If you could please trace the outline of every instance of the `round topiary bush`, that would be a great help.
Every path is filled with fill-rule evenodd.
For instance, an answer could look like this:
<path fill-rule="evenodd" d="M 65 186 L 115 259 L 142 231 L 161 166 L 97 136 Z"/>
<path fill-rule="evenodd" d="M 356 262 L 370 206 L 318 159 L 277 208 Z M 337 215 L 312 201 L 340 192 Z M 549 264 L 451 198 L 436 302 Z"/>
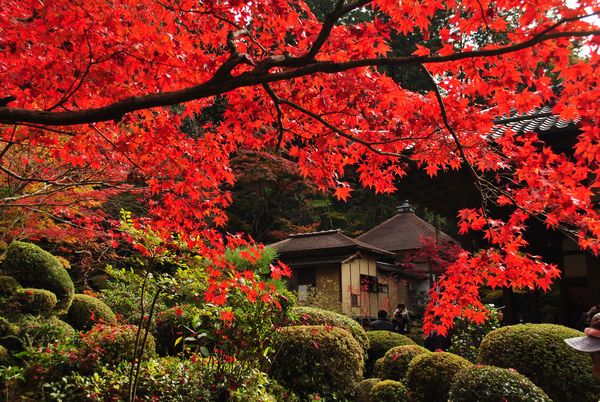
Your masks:
<path fill-rule="evenodd" d="M 159 354 L 164 355 L 174 355 L 183 349 L 183 341 L 175 345 L 177 338 L 189 336 L 189 331 L 187 328 L 191 327 L 192 320 L 199 319 L 206 322 L 207 325 L 201 325 L 200 328 L 207 328 L 211 318 L 206 316 L 208 312 L 192 305 L 186 304 L 171 308 L 157 314 L 155 321 L 154 335 L 157 341 Z"/>
<path fill-rule="evenodd" d="M 426 349 L 417 345 L 405 345 L 401 346 L 395 347 L 387 351 L 383 358 L 377 360 L 380 362 L 379 367 L 375 366 L 375 373 L 379 378 L 400 381 L 404 380 L 409 364 L 415 356 L 425 353 L 431 353 Z"/>
<path fill-rule="evenodd" d="M 57 297 L 50 291 L 42 289 L 29 288 L 25 288 L 17 291 L 11 298 L 11 302 L 16 304 L 19 313 L 22 313 L 36 315 L 47 315 L 52 311 L 57 303 Z"/>
<path fill-rule="evenodd" d="M 68 274 L 56 257 L 33 244 L 15 241 L 9 245 L 5 259 L 2 266 L 2 270 L 15 279 L 24 286 L 48 290 L 54 293 L 58 301 L 55 309 L 61 312 L 66 312 L 70 306 L 74 293 L 74 286 L 72 281 Z"/>
<path fill-rule="evenodd" d="M 0 276 L 0 296 L 10 296 L 16 293 L 21 287 L 17 280 L 10 276 Z"/>
<path fill-rule="evenodd" d="M 382 380 L 378 378 L 370 378 L 362 381 L 357 384 L 355 389 L 355 393 L 354 402 L 369 402 L 371 401 L 370 397 L 370 393 L 373 386 L 380 382 Z"/>
<path fill-rule="evenodd" d="M 571 337 L 584 336 L 581 332 L 563 326 L 552 324 L 521 324 L 497 329 L 489 333 L 482 341 L 478 358 L 480 363 L 507 368 L 513 368 L 530 379 L 545 392 L 554 402 L 581 401 L 598 401 L 600 397 L 600 384 L 593 378 L 591 369 L 592 363 L 590 356 L 572 349 L 563 340 Z"/>
<path fill-rule="evenodd" d="M 366 331 L 362 328 L 358 322 L 347 316 L 335 312 L 313 307 L 294 307 L 291 312 L 297 317 L 292 322 L 293 325 L 326 325 L 333 326 L 344 329 L 351 333 L 364 350 L 365 354 L 368 352 L 370 343 Z"/>
<path fill-rule="evenodd" d="M 277 353 L 272 364 L 271 373 L 275 379 L 301 397 L 305 397 L 312 393 L 317 393 L 323 397 L 328 398 L 334 394 L 342 399 L 351 395 L 357 383 L 362 380 L 363 364 L 363 355 L 361 347 L 349 332 L 341 328 L 325 326 L 291 326 L 280 329 L 280 340 L 277 346 Z"/>
<path fill-rule="evenodd" d="M 81 335 L 80 348 L 83 352 L 83 355 L 88 355 L 91 359 L 95 359 L 97 364 L 116 365 L 123 361 L 129 361 L 132 359 L 137 331 L 137 327 L 132 325 L 119 325 L 113 326 L 102 324 L 97 324 L 91 330 L 86 333 Z M 149 333 L 143 355 L 144 360 L 152 357 L 156 355 L 155 349 L 156 347 L 154 337 Z"/>
<path fill-rule="evenodd" d="M 368 331 L 367 336 L 369 339 L 370 347 L 368 353 L 368 359 L 366 373 L 373 373 L 373 371 L 376 360 L 384 356 L 387 351 L 396 346 L 409 345 L 416 345 L 415 342 L 406 336 L 396 333 L 388 331 Z"/>
<path fill-rule="evenodd" d="M 391 380 L 384 380 L 379 382 L 373 386 L 370 392 L 370 402 L 399 402 L 408 401 L 407 390 L 405 386 L 402 382 Z"/>
<path fill-rule="evenodd" d="M 449 402 L 478 402 L 482 401 L 491 402 L 549 402 L 551 401 L 545 393 L 526 377 L 513 370 L 489 366 L 472 366 L 460 372 L 455 376 L 454 381 L 451 387 L 449 397 Z"/>
<path fill-rule="evenodd" d="M 436 352 L 434 353 L 425 353 L 417 355 L 409 364 L 406 376 L 406 381 L 412 397 L 416 401 L 430 402 L 441 401 L 446 401 L 449 393 L 450 387 L 456 374 L 462 370 L 472 366 L 472 363 L 462 357 L 446 352 Z"/>
<path fill-rule="evenodd" d="M 83 294 L 75 294 L 73 300 L 66 316 L 66 321 L 78 330 L 87 330 L 97 323 L 109 324 L 113 325 L 117 323 L 115 315 L 108 305 L 97 298 Z"/>

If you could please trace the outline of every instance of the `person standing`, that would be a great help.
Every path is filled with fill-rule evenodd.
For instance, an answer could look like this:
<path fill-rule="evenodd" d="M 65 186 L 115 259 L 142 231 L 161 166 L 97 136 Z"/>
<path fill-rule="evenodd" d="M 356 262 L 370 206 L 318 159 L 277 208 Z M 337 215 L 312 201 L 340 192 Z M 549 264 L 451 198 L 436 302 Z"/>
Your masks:
<path fill-rule="evenodd" d="M 600 313 L 596 313 L 591 319 L 590 323 L 590 327 L 585 328 L 584 331 L 585 336 L 565 339 L 565 341 L 569 346 L 578 351 L 590 354 L 592 358 L 592 372 L 595 378 L 600 381 Z"/>
<path fill-rule="evenodd" d="M 385 310 L 379 310 L 378 313 L 378 319 L 372 322 L 371 325 L 371 329 L 374 330 L 381 330 L 394 331 L 394 325 L 387 318 L 387 311 Z"/>

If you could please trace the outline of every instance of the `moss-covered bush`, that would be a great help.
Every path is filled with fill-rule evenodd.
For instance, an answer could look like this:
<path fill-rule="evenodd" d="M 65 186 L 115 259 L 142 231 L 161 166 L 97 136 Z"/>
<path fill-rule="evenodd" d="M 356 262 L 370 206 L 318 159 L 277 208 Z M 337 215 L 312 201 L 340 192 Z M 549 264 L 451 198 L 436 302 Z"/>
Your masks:
<path fill-rule="evenodd" d="M 551 402 L 545 393 L 526 377 L 513 370 L 489 366 L 472 366 L 458 373 L 455 377 L 450 390 L 449 401 L 454 402 L 478 402 L 482 401 L 491 402 Z"/>
<path fill-rule="evenodd" d="M 73 300 L 66 316 L 66 321 L 78 330 L 87 330 L 97 323 L 109 324 L 113 325 L 117 322 L 114 312 L 104 302 L 94 297 L 83 294 L 75 294 Z"/>
<path fill-rule="evenodd" d="M 55 309 L 61 312 L 66 312 L 70 306 L 74 293 L 74 286 L 72 281 L 67 272 L 56 257 L 33 244 L 15 241 L 9 245 L 5 259 L 2 266 L 2 270 L 9 275 L 13 277 L 23 286 L 48 290 L 54 293 L 58 301 Z"/>
<path fill-rule="evenodd" d="M 378 378 L 371 378 L 363 380 L 356 385 L 355 391 L 354 402 L 369 402 L 371 401 L 370 397 L 370 393 L 373 386 L 382 380 Z"/>
<path fill-rule="evenodd" d="M 18 313 L 22 313 L 36 315 L 48 315 L 54 308 L 57 303 L 57 297 L 51 292 L 45 289 L 25 288 L 19 290 L 12 296 L 10 301 L 12 306 L 17 308 Z"/>
<path fill-rule="evenodd" d="M 9 353 L 7 349 L 4 346 L 0 345 L 0 364 L 4 364 L 8 359 L 9 357 Z"/>
<path fill-rule="evenodd" d="M 183 341 L 175 346 L 177 338 L 189 336 L 189 329 L 192 325 L 192 320 L 206 321 L 207 326 L 211 318 L 206 316 L 208 312 L 192 305 L 186 304 L 171 308 L 157 314 L 155 321 L 155 328 L 154 333 L 158 346 L 158 352 L 162 355 L 173 355 L 182 350 Z M 201 325 L 200 328 L 206 328 L 206 325 Z"/>
<path fill-rule="evenodd" d="M 581 332 L 563 326 L 551 324 L 521 324 L 513 326 L 503 327 L 490 332 L 481 343 L 479 355 L 479 362 L 490 365 L 507 368 L 513 368 L 530 379 L 545 392 L 554 402 L 581 401 L 598 401 L 600 397 L 600 384 L 593 378 L 591 370 L 592 362 L 589 355 L 576 351 L 563 342 L 566 338 L 582 336 Z"/>
<path fill-rule="evenodd" d="M 407 390 L 405 386 L 402 382 L 391 380 L 383 380 L 374 385 L 371 390 L 370 395 L 370 402 L 399 402 L 408 401 Z"/>
<path fill-rule="evenodd" d="M 18 318 L 17 323 L 19 330 L 19 336 L 25 344 L 33 346 L 44 346 L 50 343 L 58 341 L 63 341 L 67 338 L 72 338 L 76 335 L 76 331 L 67 323 L 54 316 L 47 318 L 42 318 L 38 316 L 24 315 Z"/>
<path fill-rule="evenodd" d="M 433 353 L 425 353 L 417 355 L 409 364 L 406 376 L 406 381 L 409 389 L 414 400 L 426 402 L 445 402 L 448 397 L 450 387 L 456 374 L 462 370 L 472 366 L 472 363 L 462 357 L 446 352 L 437 352 Z"/>
<path fill-rule="evenodd" d="M 85 352 L 88 351 L 91 358 L 95 358 L 97 362 L 107 365 L 112 366 L 116 365 L 123 361 L 130 361 L 132 357 L 133 353 L 136 335 L 137 331 L 137 327 L 132 325 L 119 325 L 113 326 L 102 324 L 97 324 L 89 331 L 81 336 L 81 350 Z M 147 359 L 156 355 L 156 346 L 154 338 L 151 334 L 149 334 L 144 350 L 143 359 Z"/>
<path fill-rule="evenodd" d="M 271 370 L 272 376 L 284 386 L 292 390 L 300 397 L 305 397 L 312 393 L 318 393 L 323 397 L 327 398 L 334 394 L 339 398 L 347 397 L 352 394 L 357 383 L 362 380 L 363 364 L 363 355 L 361 347 L 349 332 L 341 328 L 324 326 L 291 326 L 280 329 L 280 341 L 277 346 L 278 352 L 275 356 Z"/>
<path fill-rule="evenodd" d="M 351 333 L 364 350 L 365 354 L 368 352 L 370 343 L 366 331 L 362 328 L 358 322 L 347 316 L 334 312 L 313 307 L 294 307 L 291 312 L 297 317 L 292 321 L 293 325 L 326 325 L 338 327 L 346 330 Z"/>
<path fill-rule="evenodd" d="M 404 345 L 402 346 L 395 347 L 387 351 L 383 358 L 378 359 L 379 365 L 376 364 L 374 371 L 375 375 L 380 378 L 400 381 L 404 380 L 409 364 L 415 356 L 425 353 L 430 353 L 428 350 L 420 346 L 414 345 Z"/>
<path fill-rule="evenodd" d="M 373 373 L 373 371 L 376 360 L 384 356 L 387 351 L 396 346 L 409 345 L 416 345 L 415 342 L 406 336 L 396 333 L 388 331 L 368 331 L 367 335 L 370 345 L 368 353 L 368 359 L 366 373 L 368 374 Z"/>
<path fill-rule="evenodd" d="M 0 276 L 0 296 L 10 296 L 16 293 L 21 287 L 17 280 L 10 276 Z"/>

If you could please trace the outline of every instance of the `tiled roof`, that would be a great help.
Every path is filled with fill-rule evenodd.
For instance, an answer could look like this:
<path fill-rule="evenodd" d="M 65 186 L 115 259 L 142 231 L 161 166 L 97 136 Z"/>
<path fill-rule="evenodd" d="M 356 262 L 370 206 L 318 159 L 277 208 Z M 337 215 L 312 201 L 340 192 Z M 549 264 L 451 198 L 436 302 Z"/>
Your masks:
<path fill-rule="evenodd" d="M 417 216 L 411 212 L 399 213 L 358 237 L 357 240 L 363 241 L 383 249 L 395 252 L 400 251 L 417 249 L 421 247 L 421 239 L 427 237 L 432 237 L 436 235 L 436 229 L 430 224 Z M 453 238 L 440 231 L 439 239 L 448 242 L 457 242 Z"/>
<path fill-rule="evenodd" d="M 336 249 L 349 247 L 368 251 L 387 256 L 392 256 L 393 254 L 385 250 L 359 240 L 353 239 L 345 235 L 339 230 L 333 230 L 300 234 L 290 235 L 288 238 L 276 243 L 269 245 L 280 253 L 298 252 L 315 250 Z"/>
<path fill-rule="evenodd" d="M 554 114 L 550 106 L 544 106 L 525 115 L 520 115 L 496 119 L 496 124 L 492 131 L 492 136 L 497 137 L 503 134 L 509 128 L 516 132 L 535 131 L 541 132 L 545 131 L 568 128 L 568 126 L 577 124 L 578 120 L 574 121 L 567 121 Z"/>

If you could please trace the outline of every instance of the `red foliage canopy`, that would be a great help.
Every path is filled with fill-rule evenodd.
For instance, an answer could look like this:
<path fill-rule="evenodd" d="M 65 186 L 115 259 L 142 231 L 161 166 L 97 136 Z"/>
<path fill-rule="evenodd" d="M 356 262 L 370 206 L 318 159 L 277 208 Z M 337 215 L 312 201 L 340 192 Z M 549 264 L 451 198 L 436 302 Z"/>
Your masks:
<path fill-rule="evenodd" d="M 73 225 L 104 232 L 106 215 L 89 209 L 94 203 L 125 191 L 147 197 L 147 224 L 166 236 L 176 232 L 200 251 L 221 250 L 226 242 L 215 228 L 224 225 L 229 198 L 222 185 L 234 181 L 228 158 L 239 149 L 280 152 L 297 161 L 304 175 L 344 199 L 351 193 L 343 179 L 344 166 L 357 165 L 362 184 L 383 192 L 393 192 L 395 180 L 406 174 L 409 160 L 431 174 L 468 165 L 486 200 L 513 208 L 508 220 L 491 219 L 484 209 L 460 212 L 462 230 L 484 230 L 492 248 L 477 254 L 463 252 L 441 280 L 428 311 L 426 329 L 444 331 L 457 314 L 483 320 L 476 289 L 480 285 L 547 288 L 558 271 L 523 252 L 526 221 L 536 216 L 552 227 L 565 226 L 578 238 L 581 247 L 599 252 L 600 224 L 591 199 L 597 187 L 600 131 L 596 126 L 598 98 L 596 0 L 582 0 L 570 7 L 562 0 L 519 1 L 515 0 L 339 0 L 321 23 L 302 0 L 190 0 L 134 1 L 0 0 L 0 107 L 0 168 L 5 174 L 4 187 L 17 190 L 4 197 L 3 204 L 57 217 Z M 495 117 L 530 111 L 549 102 L 564 119 L 577 119 L 581 129 L 573 155 L 556 154 L 531 133 L 505 133 L 500 139 L 489 136 Z M 435 13 L 448 15 L 440 34 L 441 46 L 418 45 L 412 56 L 388 57 L 392 32 L 428 36 Z M 433 89 L 426 93 L 410 92 L 381 72 L 379 66 L 416 66 L 428 72 Z M 214 103 L 215 95 L 226 98 L 224 121 L 204 123 L 198 135 L 190 136 L 179 130 L 183 122 Z M 372 14 L 371 21 L 339 24 L 340 19 L 355 9 Z M 554 94 L 552 83 L 560 82 L 560 96 Z"/>

